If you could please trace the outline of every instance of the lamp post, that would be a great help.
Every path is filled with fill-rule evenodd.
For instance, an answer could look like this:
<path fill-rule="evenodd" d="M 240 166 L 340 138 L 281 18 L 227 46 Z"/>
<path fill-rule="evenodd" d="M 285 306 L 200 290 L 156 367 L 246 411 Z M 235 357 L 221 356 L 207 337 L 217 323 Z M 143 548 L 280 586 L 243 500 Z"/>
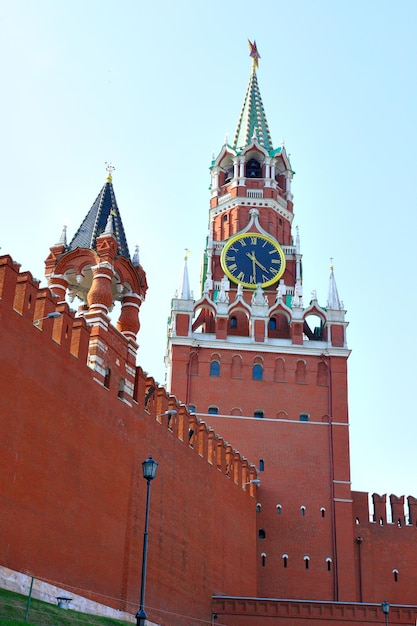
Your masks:
<path fill-rule="evenodd" d="M 385 616 L 385 622 L 386 626 L 388 626 L 388 618 L 390 607 L 389 603 L 385 601 L 380 605 Z"/>
<path fill-rule="evenodd" d="M 147 617 L 144 607 L 145 597 L 146 575 L 148 541 L 148 524 L 149 514 L 150 492 L 150 483 L 155 477 L 158 465 L 158 464 L 151 456 L 142 463 L 143 476 L 147 481 L 147 490 L 145 516 L 145 524 L 143 546 L 142 571 L 141 580 L 141 587 L 140 606 L 136 616 L 136 622 L 137 626 L 145 626 L 145 622 Z"/>

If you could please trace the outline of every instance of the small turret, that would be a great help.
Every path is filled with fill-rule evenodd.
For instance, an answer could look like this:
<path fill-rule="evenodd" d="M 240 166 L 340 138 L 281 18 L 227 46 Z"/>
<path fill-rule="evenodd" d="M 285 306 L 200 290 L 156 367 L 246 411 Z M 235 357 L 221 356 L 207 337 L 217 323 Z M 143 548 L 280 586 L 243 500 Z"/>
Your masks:
<path fill-rule="evenodd" d="M 118 300 L 121 304 L 121 311 L 117 326 L 118 330 L 128 338 L 134 341 L 139 330 L 139 309 L 147 290 L 146 275 L 139 262 L 138 248 L 131 261 L 122 221 L 114 191 L 112 179 L 113 165 L 109 164 L 107 168 L 107 177 L 104 185 L 71 241 L 68 245 L 65 227 L 58 244 L 50 248 L 50 254 L 45 263 L 49 288 L 62 301 L 67 295 L 71 301 L 77 298 L 81 303 L 78 315 L 83 315 L 91 326 L 97 325 L 106 330 L 109 324 L 109 313 Z"/>

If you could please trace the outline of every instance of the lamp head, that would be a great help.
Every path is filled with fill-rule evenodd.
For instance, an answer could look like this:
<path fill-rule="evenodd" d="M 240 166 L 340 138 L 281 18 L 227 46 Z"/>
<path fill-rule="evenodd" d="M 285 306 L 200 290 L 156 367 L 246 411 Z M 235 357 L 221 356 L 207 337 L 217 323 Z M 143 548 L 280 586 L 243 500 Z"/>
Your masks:
<path fill-rule="evenodd" d="M 152 456 L 148 456 L 150 457 L 143 462 L 142 463 L 143 477 L 147 480 L 151 480 L 155 477 L 158 465 L 158 464 L 153 458 L 152 460 Z"/>
<path fill-rule="evenodd" d="M 383 603 L 382 601 L 381 607 L 384 614 L 389 614 L 390 606 L 388 602 L 384 601 Z"/>

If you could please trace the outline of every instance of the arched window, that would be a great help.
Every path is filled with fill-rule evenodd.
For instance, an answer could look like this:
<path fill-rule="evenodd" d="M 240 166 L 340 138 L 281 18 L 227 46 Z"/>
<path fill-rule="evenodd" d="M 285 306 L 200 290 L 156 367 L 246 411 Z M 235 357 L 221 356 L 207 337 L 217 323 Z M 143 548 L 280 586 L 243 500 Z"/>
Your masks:
<path fill-rule="evenodd" d="M 212 360 L 210 364 L 210 376 L 213 377 L 219 377 L 220 375 L 220 362 L 216 360 Z"/>
<path fill-rule="evenodd" d="M 305 569 L 307 570 L 309 569 L 309 565 L 310 557 L 307 555 L 304 556 L 305 565 Z"/>
<path fill-rule="evenodd" d="M 393 570 L 394 578 L 394 582 L 398 582 L 398 570 L 396 569 Z"/>
<path fill-rule="evenodd" d="M 263 529 L 259 529 L 258 534 L 258 538 L 264 540 L 266 536 L 265 530 Z"/>
<path fill-rule="evenodd" d="M 323 506 L 320 510 L 321 514 L 321 517 L 324 518 L 325 516 L 326 509 Z"/>
<path fill-rule="evenodd" d="M 306 383 L 306 364 L 304 360 L 299 360 L 297 361 L 296 372 L 296 383 L 300 383 L 302 384 Z"/>
<path fill-rule="evenodd" d="M 317 385 L 327 386 L 328 382 L 328 369 L 326 363 L 322 361 L 321 360 L 318 364 L 317 379 Z"/>
<path fill-rule="evenodd" d="M 263 380 L 263 368 L 261 364 L 255 363 L 253 366 L 253 371 L 252 376 L 253 380 Z"/>
<path fill-rule="evenodd" d="M 188 406 L 188 410 L 190 414 L 195 414 L 196 410 L 196 406 L 193 404 L 189 404 Z"/>
<path fill-rule="evenodd" d="M 274 376 L 274 380 L 277 381 L 285 381 L 285 363 L 283 359 L 281 358 L 277 358 L 275 362 Z"/>
<path fill-rule="evenodd" d="M 288 555 L 286 554 L 284 554 L 282 555 L 283 563 L 284 568 L 287 568 L 288 566 Z"/>
<path fill-rule="evenodd" d="M 237 318 L 234 316 L 230 318 L 230 328 L 232 329 L 236 329 L 237 327 Z"/>
<path fill-rule="evenodd" d="M 305 413 L 301 413 L 299 417 L 300 421 L 305 421 L 305 422 L 309 421 L 309 414 Z"/>
<path fill-rule="evenodd" d="M 269 323 L 269 329 L 272 330 L 276 330 L 277 326 L 276 318 L 272 317 L 274 318 L 270 318 Z"/>
<path fill-rule="evenodd" d="M 327 559 L 326 557 L 327 569 L 329 571 L 331 571 L 331 568 L 332 560 L 329 556 Z"/>
<path fill-rule="evenodd" d="M 301 514 L 304 518 L 306 511 L 306 507 L 303 505 L 300 508 Z"/>
<path fill-rule="evenodd" d="M 218 407 L 216 406 L 209 406 L 208 409 L 208 414 L 218 415 Z"/>
<path fill-rule="evenodd" d="M 264 471 L 265 464 L 264 463 L 264 459 L 260 459 L 259 464 L 259 471 L 262 472 Z"/>
<path fill-rule="evenodd" d="M 261 559 L 262 567 L 265 567 L 266 563 L 266 553 L 262 553 L 261 555 Z"/>
<path fill-rule="evenodd" d="M 262 173 L 262 169 L 260 164 L 258 160 L 257 160 L 253 158 L 247 162 L 246 169 L 246 177 L 249 178 L 260 178 Z"/>
<path fill-rule="evenodd" d="M 232 357 L 231 376 L 233 378 L 241 378 L 242 376 L 242 359 L 240 355 L 235 355 Z"/>
<path fill-rule="evenodd" d="M 256 505 L 256 512 L 259 513 L 261 512 L 261 505 L 262 504 L 258 503 Z"/>
<path fill-rule="evenodd" d="M 194 376 L 198 375 L 198 353 L 195 351 L 190 354 L 189 365 L 189 369 L 190 375 Z"/>
<path fill-rule="evenodd" d="M 263 418 L 264 416 L 264 411 L 260 410 L 256 410 L 255 412 L 254 410 L 254 417 L 257 418 Z"/>
<path fill-rule="evenodd" d="M 277 504 L 276 506 L 277 514 L 279 515 L 281 514 L 282 506 L 281 504 Z"/>

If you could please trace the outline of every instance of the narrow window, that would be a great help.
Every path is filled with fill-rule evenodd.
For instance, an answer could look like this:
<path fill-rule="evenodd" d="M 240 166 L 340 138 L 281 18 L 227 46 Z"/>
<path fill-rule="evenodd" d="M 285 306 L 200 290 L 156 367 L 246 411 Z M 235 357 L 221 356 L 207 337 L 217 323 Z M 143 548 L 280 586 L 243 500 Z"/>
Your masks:
<path fill-rule="evenodd" d="M 236 329 L 237 327 L 237 318 L 233 316 L 233 317 L 230 318 L 230 328 L 232 329 Z"/>
<path fill-rule="evenodd" d="M 270 318 L 269 323 L 269 329 L 272 330 L 276 330 L 277 326 L 276 318 Z"/>
<path fill-rule="evenodd" d="M 263 380 L 263 369 L 262 365 L 256 363 L 256 364 L 253 365 L 253 372 L 252 376 L 253 380 Z"/>
<path fill-rule="evenodd" d="M 326 509 L 323 506 L 320 510 L 321 512 L 321 517 L 324 518 L 325 516 Z"/>
<path fill-rule="evenodd" d="M 301 512 L 301 514 L 304 518 L 306 512 L 306 508 L 303 504 L 300 508 Z"/>
<path fill-rule="evenodd" d="M 257 418 L 263 418 L 264 416 L 264 412 L 261 410 L 256 410 L 254 413 L 254 417 Z"/>
<path fill-rule="evenodd" d="M 310 557 L 308 556 L 304 556 L 305 565 L 305 569 L 308 570 L 309 568 L 309 563 Z"/>
<path fill-rule="evenodd" d="M 305 422 L 309 421 L 309 414 L 305 413 L 301 413 L 299 417 L 300 421 L 304 421 Z"/>
<path fill-rule="evenodd" d="M 218 415 L 218 407 L 214 406 L 210 406 L 208 409 L 208 414 Z"/>
<path fill-rule="evenodd" d="M 262 472 L 264 471 L 264 460 L 262 459 L 260 459 L 259 464 L 259 471 Z"/>
<path fill-rule="evenodd" d="M 355 524 L 358 525 L 360 524 L 360 520 L 359 517 L 356 517 L 355 520 Z"/>
<path fill-rule="evenodd" d="M 261 511 L 261 504 L 259 503 L 256 504 L 256 509 L 257 513 L 260 513 Z"/>
<path fill-rule="evenodd" d="M 262 540 L 264 540 L 266 536 L 265 531 L 264 529 L 259 529 L 258 534 L 258 538 Z"/>
<path fill-rule="evenodd" d="M 189 445 L 192 445 L 192 441 L 194 433 L 194 432 L 193 428 L 189 428 L 188 437 L 188 438 Z"/>
<path fill-rule="evenodd" d="M 125 398 L 124 397 L 125 381 L 122 377 L 119 382 L 119 385 L 118 396 L 121 399 Z"/>
<path fill-rule="evenodd" d="M 266 553 L 262 553 L 261 555 L 261 559 L 262 567 L 265 567 L 266 561 Z"/>
<path fill-rule="evenodd" d="M 394 582 L 398 582 L 398 570 L 394 569 L 393 571 L 394 577 Z"/>
<path fill-rule="evenodd" d="M 188 404 L 188 409 L 189 413 L 194 414 L 196 413 L 196 406 L 192 404 L 190 404 L 189 406 Z"/>
<path fill-rule="evenodd" d="M 286 554 L 284 554 L 282 555 L 283 563 L 284 568 L 287 568 L 288 566 L 288 555 Z"/>
<path fill-rule="evenodd" d="M 220 375 L 220 362 L 215 360 L 210 362 L 210 376 L 213 377 L 219 377 Z"/>
<path fill-rule="evenodd" d="M 277 504 L 276 506 L 277 514 L 279 515 L 281 514 L 282 506 L 281 504 Z"/>
<path fill-rule="evenodd" d="M 332 560 L 329 556 L 327 559 L 326 557 L 327 569 L 329 571 L 331 571 L 331 568 Z"/>
<path fill-rule="evenodd" d="M 104 384 L 103 382 L 105 388 L 109 389 L 110 384 L 111 372 L 110 368 L 106 368 L 104 380 Z"/>

